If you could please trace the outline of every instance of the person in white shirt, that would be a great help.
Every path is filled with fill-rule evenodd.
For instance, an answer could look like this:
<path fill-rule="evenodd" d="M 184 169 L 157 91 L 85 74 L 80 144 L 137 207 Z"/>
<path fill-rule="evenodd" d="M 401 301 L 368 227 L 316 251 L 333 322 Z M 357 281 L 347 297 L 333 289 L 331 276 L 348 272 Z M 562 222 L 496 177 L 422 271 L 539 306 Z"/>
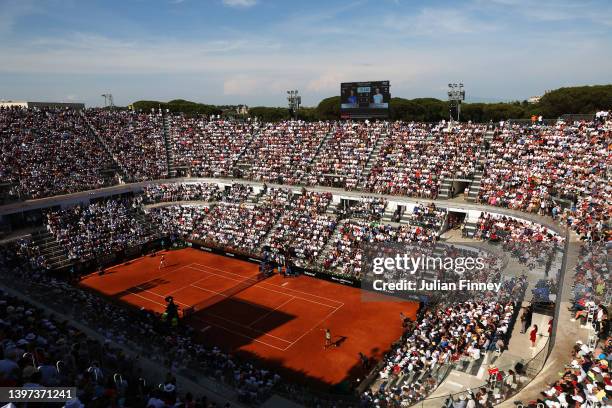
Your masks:
<path fill-rule="evenodd" d="M 373 96 L 373 102 L 376 104 L 382 104 L 383 102 L 383 96 L 380 92 L 380 88 L 376 88 L 376 92 Z"/>

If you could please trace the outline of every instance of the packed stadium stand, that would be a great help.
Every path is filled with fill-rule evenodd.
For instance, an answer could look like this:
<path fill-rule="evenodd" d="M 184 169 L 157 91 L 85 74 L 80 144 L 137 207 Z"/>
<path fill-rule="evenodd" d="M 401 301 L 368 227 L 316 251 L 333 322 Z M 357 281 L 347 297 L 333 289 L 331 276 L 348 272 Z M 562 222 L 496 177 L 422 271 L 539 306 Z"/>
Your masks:
<path fill-rule="evenodd" d="M 209 406 L 197 395 L 182 389 L 177 378 L 189 375 L 222 384 L 230 397 L 219 398 L 221 386 L 209 398 L 257 407 L 277 393 L 307 406 L 403 407 L 426 403 L 438 407 L 488 407 L 516 399 L 526 404 L 542 403 L 549 407 L 602 406 L 612 398 L 612 346 L 609 308 L 612 298 L 609 251 L 612 186 L 610 182 L 612 121 L 520 125 L 444 124 L 392 122 L 244 122 L 156 112 L 92 109 L 87 110 L 0 108 L 0 207 L 5 233 L 0 248 L 0 324 L 2 328 L 0 369 L 2 386 L 77 385 L 78 397 L 73 406 Z M 257 361 L 244 361 L 219 347 L 203 346 L 200 332 L 182 325 L 172 326 L 151 310 L 135 310 L 76 284 L 85 275 L 131 261 L 158 249 L 197 245 L 261 263 L 279 265 L 291 258 L 291 267 L 320 278 L 357 286 L 363 281 L 364 246 L 371 244 L 418 244 L 425 252 L 446 251 L 455 255 L 474 253 L 485 256 L 486 269 L 470 278 L 500 285 L 501 291 L 459 301 L 453 297 L 429 304 L 421 299 L 419 311 L 413 318 L 402 318 L 401 337 L 383 353 L 362 358 L 363 370 L 352 377 L 351 392 L 331 397 L 292 382 Z M 574 327 L 579 334 L 557 379 L 543 365 L 554 341 L 553 318 L 569 306 L 571 317 L 554 323 L 555 327 Z M 124 353 L 123 346 L 149 354 L 167 377 L 158 386 L 148 385 L 139 358 Z M 91 335 L 54 314 L 71 315 L 77 322 L 92 329 Z M 452 380 L 464 378 L 470 391 L 452 389 Z M 539 372 L 552 379 L 535 392 Z M 436 246 L 440 242 L 454 245 L 443 250 Z M 569 259 L 571 244 L 579 257 Z M 186 178 L 170 178 L 177 171 Z"/>

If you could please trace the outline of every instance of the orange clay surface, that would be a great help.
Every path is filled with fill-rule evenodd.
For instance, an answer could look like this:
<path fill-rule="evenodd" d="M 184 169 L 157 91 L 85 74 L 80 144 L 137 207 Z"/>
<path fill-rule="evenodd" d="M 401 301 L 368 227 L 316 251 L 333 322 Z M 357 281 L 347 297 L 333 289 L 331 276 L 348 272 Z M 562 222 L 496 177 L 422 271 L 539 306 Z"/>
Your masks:
<path fill-rule="evenodd" d="M 247 359 L 259 360 L 256 365 L 270 367 L 281 374 L 311 385 L 325 386 L 364 377 L 357 353 L 362 352 L 377 361 L 401 335 L 400 312 L 414 319 L 419 304 L 410 302 L 363 302 L 360 289 L 309 277 L 284 278 L 276 274 L 231 296 L 226 296 L 232 289 L 258 274 L 258 265 L 252 263 L 189 248 L 165 252 L 166 266 L 159 269 L 161 254 L 148 256 L 108 269 L 104 275 L 92 274 L 81 281 L 81 285 L 136 306 L 160 312 L 165 309 L 165 298 L 171 294 L 181 309 L 196 305 L 196 312 L 185 322 L 201 333 L 202 341 Z M 324 348 L 324 328 L 329 328 L 336 347 Z"/>

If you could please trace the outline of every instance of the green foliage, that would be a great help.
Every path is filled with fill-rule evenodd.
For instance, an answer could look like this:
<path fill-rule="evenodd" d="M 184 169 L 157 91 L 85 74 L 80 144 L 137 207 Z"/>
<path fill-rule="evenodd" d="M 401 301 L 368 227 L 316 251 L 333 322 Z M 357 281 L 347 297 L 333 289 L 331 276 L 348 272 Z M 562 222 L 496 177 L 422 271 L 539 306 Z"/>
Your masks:
<path fill-rule="evenodd" d="M 262 121 L 269 122 L 273 122 L 285 120 L 290 118 L 290 114 L 288 108 L 258 106 L 258 107 L 249 108 L 249 116 L 253 118 L 257 118 Z"/>
<path fill-rule="evenodd" d="M 316 112 L 317 120 L 338 120 L 340 117 L 340 96 L 334 96 L 322 100 L 319 104 L 315 110 Z"/>
<path fill-rule="evenodd" d="M 566 88 L 562 88 L 546 93 L 537 104 L 530 105 L 525 101 L 517 101 L 506 103 L 463 103 L 461 107 L 461 121 L 485 122 L 512 119 L 528 119 L 531 115 L 536 114 L 553 119 L 569 113 L 592 114 L 601 109 L 612 109 L 612 85 L 597 85 Z M 404 99 L 395 97 L 390 100 L 390 119 L 395 120 L 432 122 L 449 118 L 449 102 L 431 98 Z M 232 111 L 231 106 L 214 106 L 177 99 L 166 103 L 155 101 L 138 101 L 133 103 L 134 109 L 148 111 L 154 108 L 168 109 L 172 112 L 180 112 L 190 114 L 219 114 Z M 322 100 L 316 108 L 301 107 L 298 115 L 299 119 L 311 121 L 340 119 L 340 96 L 334 96 Z M 263 121 L 277 121 L 290 119 L 289 109 L 282 107 L 268 107 L 260 106 L 249 109 L 249 116 L 258 118 Z M 239 117 L 243 116 L 228 113 L 228 116 Z"/>
<path fill-rule="evenodd" d="M 391 98 L 390 103 L 390 117 L 394 120 L 417 121 L 438 121 L 444 118 L 448 117 L 448 103 L 434 98 L 421 98 L 409 100 L 401 98 Z"/>
<path fill-rule="evenodd" d="M 216 114 L 221 114 L 222 110 L 213 105 L 209 105 L 178 99 L 167 102 L 151 101 L 138 101 L 133 103 L 132 105 L 135 110 L 141 110 L 144 112 L 148 112 L 152 109 L 159 109 L 157 108 L 167 109 L 171 112 L 175 113 L 196 114 L 209 115 Z"/>
<path fill-rule="evenodd" d="M 612 85 L 597 85 L 593 86 L 587 86 L 562 88 L 546 93 L 537 105 L 537 112 L 542 114 L 545 118 L 555 118 L 567 113 L 582 114 L 593 114 L 598 110 L 607 110 L 612 109 Z"/>

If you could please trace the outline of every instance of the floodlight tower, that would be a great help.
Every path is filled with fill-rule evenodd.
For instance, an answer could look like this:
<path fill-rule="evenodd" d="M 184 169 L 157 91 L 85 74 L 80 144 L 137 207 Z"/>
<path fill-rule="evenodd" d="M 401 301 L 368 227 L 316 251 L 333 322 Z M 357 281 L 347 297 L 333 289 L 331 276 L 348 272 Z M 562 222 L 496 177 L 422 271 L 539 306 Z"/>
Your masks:
<path fill-rule="evenodd" d="M 449 111 L 450 119 L 451 123 L 454 120 L 453 115 L 453 108 L 457 108 L 457 121 L 460 121 L 460 116 L 461 104 L 465 99 L 465 92 L 463 83 L 448 83 L 449 90 L 448 88 Z"/>
<path fill-rule="evenodd" d="M 288 106 L 291 116 L 295 119 L 297 119 L 297 115 L 299 108 L 301 104 L 301 96 L 298 95 L 298 90 L 288 90 L 287 93 Z"/>
<path fill-rule="evenodd" d="M 114 103 L 112 94 L 110 93 L 100 95 L 105 99 L 104 105 L 106 107 L 114 108 Z"/>

